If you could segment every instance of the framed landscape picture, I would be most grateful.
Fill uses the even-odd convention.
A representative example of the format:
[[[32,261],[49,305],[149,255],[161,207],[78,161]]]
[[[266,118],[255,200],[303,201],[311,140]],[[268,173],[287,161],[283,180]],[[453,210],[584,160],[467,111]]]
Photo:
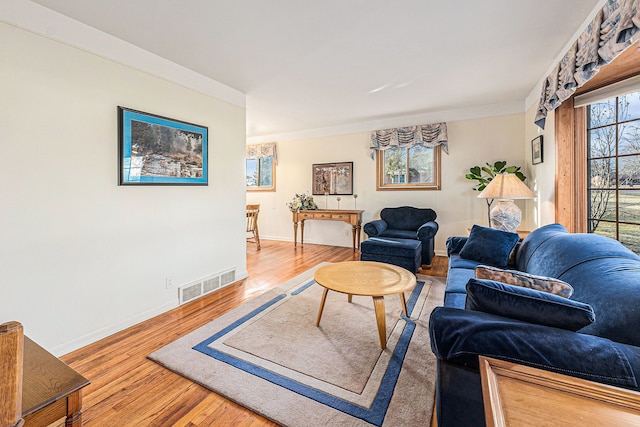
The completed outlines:
[[[322,195],[326,194],[335,195],[349,195],[353,194],[353,162],[345,162],[341,163],[312,164],[312,195]]]
[[[203,126],[138,111],[118,106],[119,157],[118,161],[119,185],[208,185],[208,128]]]

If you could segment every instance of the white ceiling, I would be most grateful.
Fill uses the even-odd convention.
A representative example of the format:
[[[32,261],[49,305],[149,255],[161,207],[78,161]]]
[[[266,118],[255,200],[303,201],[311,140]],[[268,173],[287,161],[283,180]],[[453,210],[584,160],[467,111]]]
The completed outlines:
[[[247,94],[247,137],[292,133],[309,129],[334,128],[350,124],[485,106],[517,103],[523,110],[525,100],[600,0],[205,0],[31,0]]]

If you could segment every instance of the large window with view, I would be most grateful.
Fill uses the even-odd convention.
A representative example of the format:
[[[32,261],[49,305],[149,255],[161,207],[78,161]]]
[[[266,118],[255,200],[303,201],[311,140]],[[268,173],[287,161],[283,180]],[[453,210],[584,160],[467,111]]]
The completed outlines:
[[[275,173],[274,160],[272,156],[268,157],[250,159],[246,159],[246,185],[247,191],[275,191]]]
[[[640,254],[640,91],[588,104],[587,109],[587,160],[588,180],[587,184],[588,222],[588,231],[610,237],[618,240],[636,253]]]
[[[415,145],[409,148],[397,147],[377,151],[377,190],[440,190],[440,146],[430,147],[419,145]]]

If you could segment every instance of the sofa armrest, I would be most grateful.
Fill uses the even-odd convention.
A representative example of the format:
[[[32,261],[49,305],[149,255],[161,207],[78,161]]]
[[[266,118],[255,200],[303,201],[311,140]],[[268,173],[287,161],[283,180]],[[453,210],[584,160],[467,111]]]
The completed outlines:
[[[604,338],[515,320],[485,313],[446,307],[437,307],[431,314],[429,327],[432,351],[439,359],[470,368],[478,370],[478,354],[598,382],[637,390],[639,386],[636,376],[640,374],[640,348],[615,342]]]
[[[456,236],[448,237],[446,241],[447,255],[450,256],[454,254],[458,254],[462,249],[468,238],[469,237]]]
[[[427,241],[434,238],[439,228],[438,224],[434,221],[429,221],[418,228],[417,233],[417,238],[422,241]]]
[[[363,227],[364,231],[369,237],[373,237],[377,236],[382,233],[387,229],[387,225],[386,221],[380,219],[376,220],[366,223]]]

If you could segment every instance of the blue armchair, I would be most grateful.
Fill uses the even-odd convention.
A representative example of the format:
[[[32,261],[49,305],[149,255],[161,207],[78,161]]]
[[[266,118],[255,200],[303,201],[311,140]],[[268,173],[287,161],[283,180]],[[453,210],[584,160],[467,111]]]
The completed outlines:
[[[370,237],[382,237],[420,240],[422,244],[422,264],[430,265],[435,254],[434,247],[434,239],[439,227],[435,220],[437,216],[436,212],[429,208],[419,208],[405,206],[394,208],[383,208],[380,214],[381,219],[372,221],[364,225],[364,231]]]

